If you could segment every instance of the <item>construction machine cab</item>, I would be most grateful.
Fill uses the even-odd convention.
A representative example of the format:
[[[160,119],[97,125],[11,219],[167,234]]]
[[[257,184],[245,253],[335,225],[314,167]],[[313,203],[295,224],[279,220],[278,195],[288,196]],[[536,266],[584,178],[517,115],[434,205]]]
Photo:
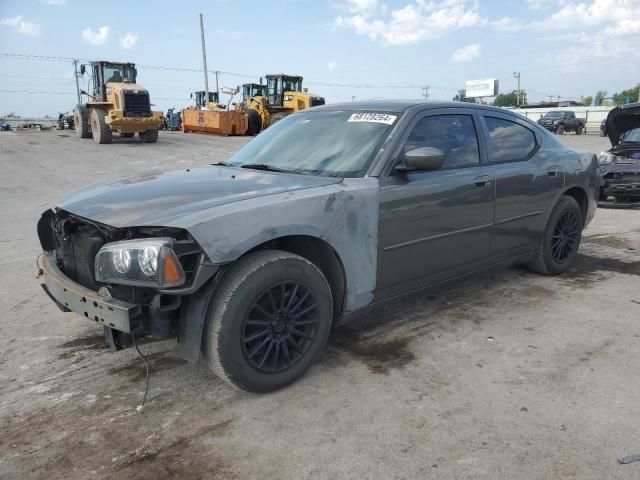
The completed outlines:
[[[269,105],[276,106],[283,106],[285,92],[302,92],[302,83],[303,77],[299,76],[280,74],[276,75],[267,75],[267,97]]]
[[[192,94],[192,99],[195,95],[195,102],[197,108],[203,108],[207,106],[207,103],[212,104],[216,106],[219,104],[219,97],[218,92],[214,91],[209,91],[209,101],[207,102],[205,101],[206,97],[206,91],[197,91]]]
[[[242,93],[243,103],[246,103],[247,99],[253,97],[266,97],[267,86],[263,84],[253,83],[246,83],[242,85]]]
[[[130,84],[136,84],[137,71],[134,63],[128,63],[105,61],[92,61],[91,64],[94,86],[94,95],[95,101],[102,102],[107,102],[106,83]]]

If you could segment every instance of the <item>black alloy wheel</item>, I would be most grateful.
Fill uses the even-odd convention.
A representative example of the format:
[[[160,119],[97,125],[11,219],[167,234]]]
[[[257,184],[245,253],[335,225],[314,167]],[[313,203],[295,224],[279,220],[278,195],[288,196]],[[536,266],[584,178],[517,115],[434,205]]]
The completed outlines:
[[[291,368],[306,354],[316,336],[318,323],[316,301],[308,288],[298,282],[282,282],[271,287],[257,297],[249,309],[243,325],[242,336],[243,353],[248,363],[257,370],[263,372],[279,372]]]
[[[553,233],[551,249],[554,261],[559,264],[563,263],[569,258],[578,244],[580,227],[578,219],[573,211],[567,211],[561,216],[556,225]]]
[[[218,282],[213,283],[200,293],[202,299],[210,298],[206,313],[202,344],[204,356],[210,369],[221,379],[230,385],[249,392],[261,393],[273,391],[286,386],[299,379],[320,356],[328,338],[334,313],[331,287],[319,267],[299,255],[279,250],[259,250],[245,255],[231,264]]]
[[[584,223],[584,216],[581,208],[573,197],[564,195],[559,200],[549,217],[546,228],[540,239],[538,251],[528,264],[529,268],[536,272],[547,275],[558,275],[568,270],[578,254]]]

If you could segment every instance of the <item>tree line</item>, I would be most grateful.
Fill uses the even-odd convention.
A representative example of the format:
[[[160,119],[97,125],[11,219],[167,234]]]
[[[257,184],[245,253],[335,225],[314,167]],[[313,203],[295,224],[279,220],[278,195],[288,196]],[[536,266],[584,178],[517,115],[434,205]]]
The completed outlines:
[[[635,86],[609,96],[607,90],[599,90],[594,97],[591,96],[581,97],[580,102],[586,106],[597,105],[611,106],[640,101],[640,83]],[[520,94],[520,102],[518,102],[518,91],[514,90],[510,92],[497,95],[491,105],[502,107],[508,107],[520,105],[528,105],[526,91],[522,90]],[[453,101],[469,102],[472,103],[476,100],[465,96],[465,90],[462,89],[453,97]]]

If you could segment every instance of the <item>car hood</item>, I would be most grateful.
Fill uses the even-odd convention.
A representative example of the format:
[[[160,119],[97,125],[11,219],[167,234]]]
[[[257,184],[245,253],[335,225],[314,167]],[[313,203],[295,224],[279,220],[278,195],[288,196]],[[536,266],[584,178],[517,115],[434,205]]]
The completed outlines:
[[[635,128],[640,128],[640,102],[618,106],[610,111],[607,117],[606,122],[607,134],[613,147],[616,147],[619,143],[620,136],[626,132]]]
[[[70,213],[96,222],[115,227],[142,226],[179,226],[179,217],[221,205],[253,198],[342,182],[339,178],[268,172],[237,168],[216,166],[209,166],[177,171],[150,173],[109,181],[92,184],[67,194],[57,206]]]

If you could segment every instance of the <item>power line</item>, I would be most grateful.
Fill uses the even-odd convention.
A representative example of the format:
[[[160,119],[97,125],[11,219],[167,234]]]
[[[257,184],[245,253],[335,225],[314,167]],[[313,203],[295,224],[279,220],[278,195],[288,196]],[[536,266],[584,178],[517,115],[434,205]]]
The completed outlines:
[[[18,93],[39,94],[43,94],[64,95],[75,95],[75,92],[64,92],[44,91],[40,91],[18,90],[0,90],[0,93]]]

